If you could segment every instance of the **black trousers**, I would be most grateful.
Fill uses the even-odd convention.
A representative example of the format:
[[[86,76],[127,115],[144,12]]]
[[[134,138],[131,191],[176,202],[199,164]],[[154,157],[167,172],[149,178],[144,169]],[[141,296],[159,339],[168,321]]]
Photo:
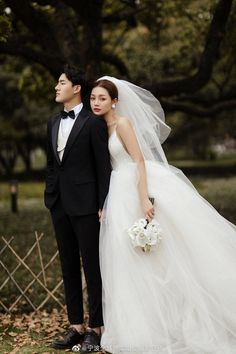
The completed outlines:
[[[103,326],[102,309],[102,287],[99,260],[99,229],[100,225],[99,221],[98,214],[94,214],[82,216],[70,216],[65,213],[60,197],[54,206],[51,210],[51,214],[56,236],[61,263],[68,317],[71,324],[80,324],[84,322],[83,300],[82,285],[80,262],[80,255],[81,255],[87,286],[89,310],[89,327],[98,327]]]

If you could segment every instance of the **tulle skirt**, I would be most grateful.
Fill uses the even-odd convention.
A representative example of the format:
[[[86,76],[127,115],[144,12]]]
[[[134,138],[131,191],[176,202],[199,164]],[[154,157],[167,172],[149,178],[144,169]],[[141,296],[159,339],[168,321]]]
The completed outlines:
[[[101,343],[103,348],[111,353],[138,354],[236,354],[236,227],[225,219],[187,183],[171,170],[158,163],[146,161],[149,196],[155,197],[155,217],[161,225],[163,232],[163,238],[158,248],[148,253],[143,253],[141,249],[133,248],[126,230],[136,221],[143,216],[138,193],[138,175],[135,163],[127,163],[112,172],[109,192],[105,204],[105,218],[101,224],[100,239],[100,260],[103,288],[103,306],[104,326]]]

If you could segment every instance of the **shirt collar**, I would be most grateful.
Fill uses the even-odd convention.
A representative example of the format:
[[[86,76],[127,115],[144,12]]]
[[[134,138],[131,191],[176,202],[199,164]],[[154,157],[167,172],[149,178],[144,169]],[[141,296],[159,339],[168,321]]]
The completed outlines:
[[[81,101],[81,103],[73,107],[73,109],[70,109],[74,111],[75,115],[75,116],[79,114],[83,107],[83,103]],[[65,108],[64,110],[67,112],[67,111]]]

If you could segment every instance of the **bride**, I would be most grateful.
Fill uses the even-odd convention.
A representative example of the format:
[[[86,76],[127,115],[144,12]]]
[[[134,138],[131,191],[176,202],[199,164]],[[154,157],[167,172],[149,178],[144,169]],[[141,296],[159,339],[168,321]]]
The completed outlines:
[[[103,304],[104,326],[101,342],[102,348],[114,354],[236,354],[236,227],[224,218],[202,197],[179,169],[169,165],[160,144],[169,136],[170,128],[165,124],[163,111],[158,101],[150,92],[128,82],[111,77],[105,76],[96,81],[91,94],[91,108],[96,115],[103,115],[108,127],[109,147],[113,171],[111,177],[109,191],[101,218],[100,245],[100,257],[103,286]],[[133,247],[127,232],[134,222],[143,217],[149,220],[156,219],[160,224],[163,231],[162,241],[157,248],[145,254],[141,249]],[[150,202],[149,197],[154,198],[154,205]]]

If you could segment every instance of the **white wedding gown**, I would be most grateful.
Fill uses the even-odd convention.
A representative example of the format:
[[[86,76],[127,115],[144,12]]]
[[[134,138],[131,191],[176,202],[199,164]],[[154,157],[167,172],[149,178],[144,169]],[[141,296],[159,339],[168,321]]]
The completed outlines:
[[[149,253],[144,253],[139,249],[134,249],[126,231],[135,221],[143,216],[138,193],[138,177],[136,165],[124,148],[115,131],[109,138],[109,147],[113,168],[108,195],[105,204],[106,215],[101,225],[100,240],[100,257],[103,286],[103,303],[104,327],[101,342],[103,348],[110,353],[140,354],[236,354],[236,227],[224,218],[187,183],[177,176],[172,168],[165,167],[163,163],[146,161],[149,196],[155,197],[155,217],[159,222],[163,230],[163,238],[158,248]]]

